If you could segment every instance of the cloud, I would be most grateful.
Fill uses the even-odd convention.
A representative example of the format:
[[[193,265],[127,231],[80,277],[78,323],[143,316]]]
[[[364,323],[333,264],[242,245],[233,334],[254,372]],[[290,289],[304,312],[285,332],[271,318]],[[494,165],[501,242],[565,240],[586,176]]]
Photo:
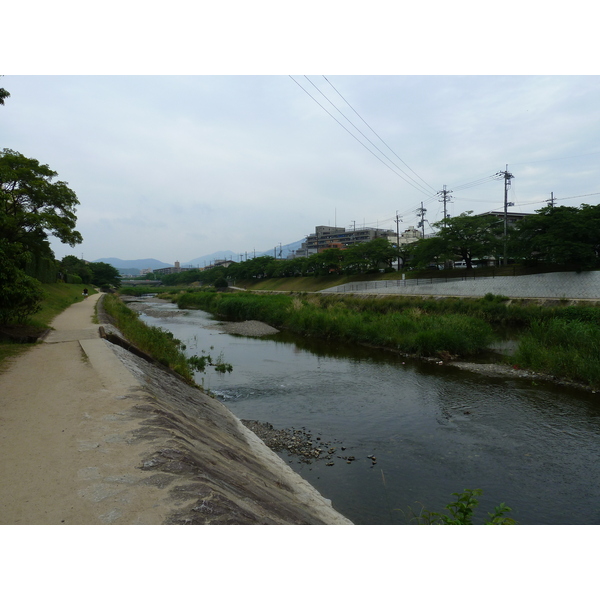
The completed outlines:
[[[462,186],[454,195],[451,213],[492,210],[503,204],[503,184],[491,176],[507,166],[514,176],[512,190],[518,210],[536,210],[552,192],[560,199],[599,191],[596,165],[600,152],[600,78],[559,76],[335,76],[293,77],[330,112],[330,116],[288,76],[6,76],[2,82],[12,95],[1,111],[4,145],[50,165],[79,196],[78,225],[85,242],[75,250],[91,259],[109,256],[128,258],[153,257],[170,263],[225,249],[240,253],[298,241],[320,224],[367,225],[395,228],[394,218],[398,210],[406,227],[417,224],[416,210],[423,202],[431,223],[442,217],[436,191]],[[483,179],[487,183],[465,189],[464,184]],[[57,256],[74,250],[54,245]],[[578,198],[564,201],[579,206]],[[595,203],[599,197],[583,198]]]

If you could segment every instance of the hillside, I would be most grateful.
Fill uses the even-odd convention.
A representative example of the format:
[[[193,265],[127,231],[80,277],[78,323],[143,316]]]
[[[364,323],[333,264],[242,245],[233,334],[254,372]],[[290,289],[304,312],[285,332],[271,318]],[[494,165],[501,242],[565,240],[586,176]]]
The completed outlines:
[[[109,264],[119,270],[132,269],[153,269],[164,268],[172,266],[171,264],[165,263],[156,259],[151,258],[128,260],[112,257],[110,258],[100,258],[91,262],[101,262]]]

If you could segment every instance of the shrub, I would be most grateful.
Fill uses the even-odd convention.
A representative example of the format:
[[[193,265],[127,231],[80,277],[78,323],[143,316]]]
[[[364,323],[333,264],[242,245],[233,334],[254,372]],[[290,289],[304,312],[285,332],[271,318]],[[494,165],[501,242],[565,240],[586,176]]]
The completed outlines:
[[[0,276],[0,324],[23,323],[40,309],[44,294],[42,286],[39,281],[27,275],[11,263],[7,262],[3,266]]]

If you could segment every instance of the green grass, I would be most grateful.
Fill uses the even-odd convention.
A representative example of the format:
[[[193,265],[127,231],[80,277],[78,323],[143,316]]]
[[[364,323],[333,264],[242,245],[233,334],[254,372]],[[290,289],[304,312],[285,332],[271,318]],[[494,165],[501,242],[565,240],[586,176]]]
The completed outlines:
[[[91,286],[82,284],[70,284],[59,283],[55,284],[43,284],[45,294],[45,298],[42,304],[41,310],[30,318],[29,323],[34,326],[45,328],[49,327],[52,320],[59,314],[71,305],[84,299],[83,294],[83,290],[87,287],[89,295],[93,295],[98,292]]]
[[[168,367],[182,376],[190,383],[194,383],[193,375],[188,361],[182,350],[182,345],[180,341],[173,337],[172,333],[158,327],[149,326],[142,322],[136,312],[127,307],[117,296],[107,294],[104,298],[104,309],[113,319],[115,325],[131,343],[154,358],[163,365]]]
[[[548,373],[564,379],[584,383],[595,388],[600,388],[600,323],[594,322],[557,318],[549,322],[536,322],[522,338],[513,359],[517,364],[539,372]]]
[[[481,318],[460,314],[430,314],[421,310],[416,310],[414,305],[375,310],[383,308],[369,301],[363,301],[350,297],[271,295],[266,296],[249,293],[233,293],[188,292],[178,297],[178,307],[183,308],[200,308],[234,320],[260,320],[279,328],[285,329],[304,335],[345,342],[380,346],[419,356],[439,356],[447,353],[464,356],[473,354],[487,347],[493,339],[492,327]]]
[[[490,294],[478,299],[448,298],[434,299],[394,296],[383,298],[363,298],[350,295],[287,294],[221,293],[213,292],[185,292],[173,298],[181,308],[198,308],[235,320],[257,320],[307,336],[382,347],[422,357],[453,356],[472,357],[487,349],[493,338],[508,330],[521,342],[517,352],[506,360],[525,368],[598,388],[600,384],[600,306],[541,306],[531,303],[509,302],[507,298]]]

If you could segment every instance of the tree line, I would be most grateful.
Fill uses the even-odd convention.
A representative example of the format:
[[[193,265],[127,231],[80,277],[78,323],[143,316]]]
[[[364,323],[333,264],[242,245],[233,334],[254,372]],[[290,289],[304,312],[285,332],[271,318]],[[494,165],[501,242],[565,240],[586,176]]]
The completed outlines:
[[[600,205],[583,205],[579,207],[556,206],[543,208],[508,227],[504,236],[504,217],[496,215],[474,215],[470,212],[435,223],[434,227],[439,229],[438,234],[398,247],[383,237],[344,249],[330,248],[309,256],[283,260],[268,256],[259,257],[225,267],[219,266],[203,270],[192,270],[160,277],[165,285],[183,285],[195,282],[212,285],[219,282],[223,288],[228,281],[289,277],[357,274],[393,270],[392,265],[397,259],[402,268],[418,270],[433,266],[451,267],[454,261],[463,260],[467,269],[471,269],[480,261],[520,263],[527,266],[548,265],[573,269],[577,271],[600,268]]]
[[[600,205],[583,205],[579,207],[557,206],[545,207],[507,227],[505,237],[503,217],[495,215],[472,215],[472,211],[433,224],[440,229],[436,236],[420,240],[410,247],[410,264],[418,268],[430,265],[442,265],[455,260],[464,260],[468,269],[472,268],[476,260],[489,259],[497,262],[506,261],[532,266],[537,265],[553,265],[581,271],[600,267]]]
[[[283,260],[278,260],[271,256],[263,256],[232,264],[228,267],[218,266],[203,270],[193,270],[162,276],[161,280],[166,285],[181,285],[198,281],[204,284],[214,284],[224,279],[231,281],[271,278],[310,276],[320,276],[336,274],[352,274],[374,272],[381,270],[392,270],[392,262],[397,254],[395,247],[386,238],[378,238],[368,242],[354,245],[346,249],[330,248],[309,256]]]

